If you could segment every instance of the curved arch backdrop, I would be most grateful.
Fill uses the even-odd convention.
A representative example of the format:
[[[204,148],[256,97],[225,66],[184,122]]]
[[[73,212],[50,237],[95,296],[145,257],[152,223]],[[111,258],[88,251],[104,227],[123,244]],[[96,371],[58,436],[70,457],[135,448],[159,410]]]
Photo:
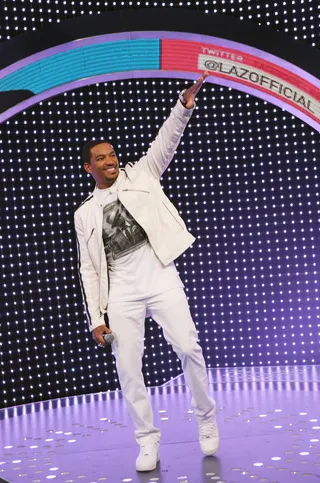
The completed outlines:
[[[81,169],[80,148],[87,139],[108,136],[116,146],[122,163],[137,159],[147,147],[175,101],[178,92],[197,76],[199,55],[210,58],[213,83],[206,83],[175,159],[161,181],[198,241],[178,260],[177,265],[185,284],[208,366],[258,366],[319,363],[319,299],[318,295],[319,211],[319,158],[317,126],[308,109],[315,110],[314,105],[301,98],[275,98],[276,82],[285,84],[278,61],[294,81],[296,75],[315,89],[320,67],[318,51],[278,33],[230,18],[207,16],[201,25],[201,31],[182,37],[194,27],[197,13],[169,12],[157,13],[144,33],[140,26],[151,15],[143,9],[138,12],[116,12],[108,24],[109,13],[92,18],[93,23],[82,17],[20,36],[0,45],[0,63],[3,83],[0,99],[2,122],[0,126],[2,188],[0,204],[1,226],[1,281],[3,300],[0,340],[1,406],[117,388],[117,379],[111,353],[96,350],[87,331],[76,270],[73,212],[91,189],[93,183]],[[148,385],[160,384],[179,373],[180,365],[155,324],[148,321],[145,362],[145,377]],[[125,59],[130,63],[151,61],[155,57],[140,59],[138,49],[135,57],[120,49],[117,58],[110,54],[110,35],[123,35],[113,41],[119,46],[131,45],[167,45],[167,71],[160,70],[150,63],[148,70],[126,70]],[[244,66],[236,56],[245,55],[264,65],[278,65],[270,94],[263,91],[272,73],[255,70],[248,85],[241,84]],[[107,59],[118,70],[106,73]],[[153,38],[133,38],[133,32],[141,36],[148,32]],[[102,49],[99,56],[88,55],[91,49]],[[167,31],[156,26],[165,20]],[[215,42],[206,42],[214,30]],[[285,111],[273,103],[285,103]],[[155,30],[169,37],[155,36]],[[179,33],[178,21],[184,23]],[[175,70],[180,58],[181,69]]]
[[[28,34],[27,38],[20,39],[16,38],[6,46],[8,52],[13,52],[2,59],[2,64],[11,63],[0,71],[0,95],[1,122],[28,107],[67,90],[103,81],[147,77],[181,77],[194,78],[206,68],[210,73],[209,82],[232,87],[259,97],[285,109],[320,131],[320,80],[313,73],[319,74],[320,57],[315,50],[301,44],[298,49],[294,42],[278,33],[264,28],[258,28],[252,24],[244,25],[241,21],[235,22],[230,19],[212,17],[210,26],[207,16],[184,11],[167,13],[162,9],[157,12],[153,9],[145,12],[122,12],[120,18],[118,13],[87,17],[80,25],[78,18],[41,33],[38,45],[56,45],[34,52],[38,34]],[[262,37],[269,41],[264,50],[257,48]],[[222,30],[223,37],[206,34],[209,29],[213,32]],[[203,25],[203,33],[195,33],[193,25]],[[97,35],[104,20],[106,33]],[[175,25],[175,31],[171,31],[167,23],[170,15],[170,25]],[[279,55],[273,55],[274,45],[281,44],[277,48]],[[287,61],[286,57],[294,59],[296,54],[297,64]],[[152,23],[156,31],[145,30]],[[19,51],[25,55],[12,63],[19,55]],[[185,32],[186,24],[193,29]],[[284,38],[287,49],[283,51]],[[307,69],[300,68],[299,63],[303,64]],[[304,52],[305,60],[300,57]],[[311,65],[316,60],[316,67]],[[29,47],[31,55],[27,55]]]

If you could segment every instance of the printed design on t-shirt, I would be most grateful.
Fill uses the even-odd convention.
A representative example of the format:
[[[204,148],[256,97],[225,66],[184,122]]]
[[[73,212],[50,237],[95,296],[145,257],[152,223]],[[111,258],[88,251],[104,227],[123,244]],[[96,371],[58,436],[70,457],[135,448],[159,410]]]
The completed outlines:
[[[109,257],[111,255],[112,259],[116,260],[136,250],[147,243],[148,239],[144,230],[134,219],[121,203],[119,200],[118,200],[106,205],[103,210],[103,228],[102,233],[105,252]]]

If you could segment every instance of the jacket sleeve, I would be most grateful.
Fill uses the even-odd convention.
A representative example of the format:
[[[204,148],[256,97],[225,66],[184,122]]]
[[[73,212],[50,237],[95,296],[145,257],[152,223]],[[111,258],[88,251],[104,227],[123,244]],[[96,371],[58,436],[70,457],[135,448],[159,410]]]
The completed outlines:
[[[179,100],[172,110],[170,115],[160,129],[157,136],[152,143],[146,154],[134,165],[134,169],[142,169],[153,177],[159,179],[170,163],[174,155],[186,126],[191,116],[194,109],[186,109]]]
[[[99,277],[93,265],[89,255],[86,242],[84,236],[83,227],[81,217],[77,211],[74,216],[77,246],[78,268],[78,273],[82,294],[90,331],[94,330],[97,327],[105,324],[104,315],[100,312],[99,301]]]

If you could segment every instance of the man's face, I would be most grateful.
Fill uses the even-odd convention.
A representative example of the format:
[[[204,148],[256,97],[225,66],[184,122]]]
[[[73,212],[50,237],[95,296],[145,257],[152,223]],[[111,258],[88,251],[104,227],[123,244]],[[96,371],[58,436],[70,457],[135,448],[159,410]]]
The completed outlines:
[[[114,182],[117,178],[119,174],[119,163],[116,154],[112,145],[108,143],[102,143],[97,145],[91,149],[90,163],[84,163],[84,167],[87,172],[91,174],[96,182],[98,188],[103,189],[110,187]]]

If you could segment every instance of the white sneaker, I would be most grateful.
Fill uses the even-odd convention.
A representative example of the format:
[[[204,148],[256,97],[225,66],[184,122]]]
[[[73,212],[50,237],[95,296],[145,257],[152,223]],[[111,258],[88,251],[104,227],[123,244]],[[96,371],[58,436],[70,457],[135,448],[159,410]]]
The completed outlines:
[[[151,471],[155,469],[157,465],[157,463],[160,459],[160,453],[159,446],[160,446],[158,442],[153,443],[141,446],[139,455],[136,461],[136,471]]]
[[[203,423],[199,423],[199,441],[201,449],[204,454],[208,456],[215,454],[217,452],[219,445],[219,433],[215,417],[212,421]]]

